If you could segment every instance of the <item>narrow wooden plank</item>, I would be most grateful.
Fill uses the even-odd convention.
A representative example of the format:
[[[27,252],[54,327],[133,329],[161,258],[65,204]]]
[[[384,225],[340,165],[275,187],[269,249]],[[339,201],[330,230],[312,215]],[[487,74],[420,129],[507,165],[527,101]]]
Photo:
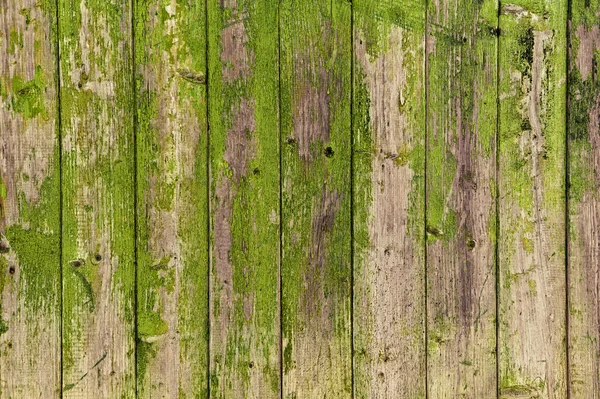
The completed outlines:
[[[496,35],[498,21],[496,0],[444,0],[429,3],[427,45],[428,61],[427,216],[428,391],[430,398],[491,398],[496,396],[496,294],[495,231],[496,217],[495,180],[496,168],[497,64]]]
[[[343,0],[324,1],[320,0],[295,1],[282,0],[280,13],[281,49],[282,187],[282,266],[283,398],[348,398],[352,395],[351,360],[351,147],[351,63],[352,43],[351,4]]]
[[[135,278],[134,223],[134,166],[132,58],[132,12],[130,2],[123,0],[59,0],[59,39],[61,59],[61,88],[63,227],[63,397],[68,398],[135,398],[134,285]]]
[[[278,35],[277,24],[278,0],[208,0],[210,165],[211,250],[210,311],[210,393],[212,398],[280,398],[279,262],[280,223],[279,218],[279,144]]]
[[[600,321],[598,317],[600,310],[600,294],[598,286],[598,275],[600,271],[600,253],[599,249],[600,235],[600,143],[598,139],[600,131],[600,79],[598,75],[600,43],[600,2],[596,0],[572,0],[569,27],[568,115],[569,203],[568,253],[569,313],[569,365],[570,399],[600,399]]]
[[[168,2],[156,0],[137,0],[135,11],[135,42],[137,113],[137,256],[138,333],[137,350],[138,398],[208,398],[208,239],[207,110],[205,77],[206,65],[206,1],[173,0]]]
[[[499,83],[500,110],[499,187],[499,365],[500,371],[499,386],[501,398],[533,397],[546,398],[566,398],[566,313],[565,248],[565,188],[566,39],[567,1],[517,0],[510,3],[503,3],[500,16]]]
[[[355,398],[425,398],[425,300],[424,267],[425,88],[424,57],[425,1],[413,0],[399,4],[388,1],[358,0],[353,2],[354,24],[354,165],[354,296]]]
[[[0,313],[0,398],[56,398],[60,392],[60,186],[59,143],[57,133],[57,96],[56,29],[56,9],[54,1],[0,1]]]

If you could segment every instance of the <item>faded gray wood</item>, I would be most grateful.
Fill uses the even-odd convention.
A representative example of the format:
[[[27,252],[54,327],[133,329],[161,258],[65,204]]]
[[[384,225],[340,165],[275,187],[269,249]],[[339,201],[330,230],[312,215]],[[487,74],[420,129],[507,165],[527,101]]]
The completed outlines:
[[[499,221],[498,253],[499,257],[499,333],[498,338],[500,397],[509,397],[567,398],[565,221],[566,91],[566,34],[567,0],[548,2],[520,1],[502,4],[500,16],[499,80]]]
[[[63,398],[132,398],[136,396],[135,365],[135,314],[134,145],[134,109],[132,35],[132,4],[125,0],[59,0],[59,29],[61,93],[62,186],[63,320]]]
[[[283,0],[280,7],[281,53],[282,185],[282,308],[283,398],[350,398],[352,394],[351,298],[351,108],[351,5],[344,0],[323,1],[319,0],[296,1]]]
[[[496,396],[496,264],[495,260],[496,230],[496,135],[497,104],[496,100],[497,66],[496,35],[498,22],[496,1],[447,0],[430,3],[428,15],[427,44],[428,68],[427,195],[427,246],[428,398],[491,398]]]
[[[208,398],[208,179],[207,164],[208,140],[205,74],[206,69],[205,2],[137,0],[135,11],[137,110],[137,288],[137,385],[139,398]]]
[[[56,7],[53,1],[1,1],[0,8],[0,337],[0,398],[52,398],[60,391],[60,299],[60,171],[58,145],[57,71],[56,60]]]
[[[353,95],[354,145],[354,300],[354,336],[355,398],[424,398],[426,389],[424,245],[425,121],[425,35],[425,2],[420,0],[405,2],[400,6],[385,2],[362,0],[354,2],[354,91]]]
[[[569,191],[568,262],[569,314],[569,393],[571,399],[599,399],[600,393],[600,295],[598,284],[598,276],[600,272],[600,197],[600,144],[598,140],[600,132],[600,80],[598,75],[600,43],[600,3],[596,1],[573,0],[571,4],[571,18],[569,22],[569,76],[568,109]]]

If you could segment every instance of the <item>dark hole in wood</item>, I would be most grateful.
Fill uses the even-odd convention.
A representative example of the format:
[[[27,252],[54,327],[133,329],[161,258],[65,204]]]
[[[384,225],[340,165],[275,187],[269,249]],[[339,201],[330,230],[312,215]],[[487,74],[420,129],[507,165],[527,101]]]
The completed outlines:
[[[470,238],[469,237],[466,244],[468,249],[472,251],[475,247],[476,245],[476,241],[474,239]]]
[[[9,268],[9,272],[11,275],[15,274],[16,270],[14,266],[10,266]]]
[[[334,156],[334,152],[331,146],[327,146],[325,150],[325,156],[329,158],[333,157]]]
[[[100,254],[96,254],[95,256],[95,260],[98,262],[100,262],[102,260],[102,256]]]
[[[254,176],[255,175],[259,175],[260,173],[260,172],[259,168],[255,168],[253,171]]]
[[[83,266],[83,261],[81,259],[77,259],[70,262],[71,266],[75,267],[76,268]]]
[[[10,250],[10,248],[7,242],[3,241],[0,241],[0,253],[8,253]]]

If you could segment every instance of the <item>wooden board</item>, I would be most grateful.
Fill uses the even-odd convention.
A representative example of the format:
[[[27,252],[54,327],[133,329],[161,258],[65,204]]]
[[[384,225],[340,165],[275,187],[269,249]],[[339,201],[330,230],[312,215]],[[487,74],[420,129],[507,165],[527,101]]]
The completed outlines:
[[[495,1],[446,0],[429,4],[427,26],[428,87],[427,102],[427,183],[426,187],[427,237],[428,393],[431,398],[490,398],[496,395],[496,289],[495,237],[496,223],[496,91],[497,69],[496,56],[497,6]]]
[[[137,322],[137,376],[138,398],[166,397],[193,398],[208,397],[208,187],[207,160],[208,148],[206,82],[205,2],[137,0],[135,12],[135,54],[137,101]]]
[[[50,398],[60,391],[60,299],[60,173],[58,129],[56,46],[56,8],[53,1],[3,1],[0,6],[0,334],[0,398]]]
[[[351,186],[350,182],[351,160],[351,13],[350,3],[343,0],[324,1],[310,0],[301,2],[282,0],[280,9],[281,51],[282,189],[282,280],[283,398],[349,398],[352,393],[351,324]]]
[[[132,60],[132,9],[129,1],[79,0],[59,0],[60,69],[61,85],[63,227],[62,246],[63,260],[63,398],[135,398],[135,284],[134,177],[134,102]]]
[[[210,198],[211,216],[210,345],[210,393],[212,398],[280,398],[279,282],[280,205],[279,198],[279,161],[278,59],[277,0],[227,1],[208,0],[209,48]]]
[[[424,245],[425,121],[425,85],[424,58],[425,2],[420,0],[405,2],[400,5],[387,2],[360,0],[354,2],[354,56],[353,130],[354,232],[354,371],[355,398],[424,398],[426,389]]]
[[[500,15],[499,82],[500,109],[499,126],[499,295],[499,389],[501,398],[528,397],[553,398],[566,398],[566,278],[565,259],[565,171],[566,53],[566,23],[567,1],[534,1],[522,0],[503,5]]]
[[[571,4],[571,17],[569,23],[568,123],[569,195],[568,203],[569,219],[568,235],[569,327],[569,379],[570,399],[600,399],[600,333],[598,277],[600,270],[600,254],[599,250],[600,234],[599,226],[600,218],[600,143],[597,138],[600,131],[600,82],[598,74],[598,56],[600,49],[600,2],[574,0]]]

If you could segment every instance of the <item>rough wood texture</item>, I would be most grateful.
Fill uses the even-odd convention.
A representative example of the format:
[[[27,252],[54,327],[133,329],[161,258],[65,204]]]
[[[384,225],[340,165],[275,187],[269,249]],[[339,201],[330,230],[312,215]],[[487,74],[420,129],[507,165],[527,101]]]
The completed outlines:
[[[569,202],[569,222],[568,237],[569,293],[570,399],[600,399],[600,297],[598,276],[600,272],[600,135],[600,76],[598,76],[600,43],[600,1],[573,0],[571,6],[571,19],[569,23],[569,86],[568,98]]]
[[[137,376],[138,398],[208,398],[208,295],[208,202],[206,92],[205,74],[206,70],[205,1],[173,0],[166,2],[154,0],[138,0],[136,4],[135,49],[137,88],[137,205],[138,225],[137,244],[137,304]]]
[[[351,221],[350,217],[351,125],[350,113],[351,93],[351,4],[343,0],[324,1],[316,0],[299,1],[283,0],[280,9],[281,51],[282,185],[282,223],[283,235],[282,270],[283,398],[349,398],[351,394]]]
[[[566,398],[566,351],[565,208],[565,180],[566,44],[566,19],[567,1],[538,1],[522,0],[503,4],[500,15],[499,88],[500,105],[499,192],[499,337],[500,397],[505,398],[538,397],[543,398]]]
[[[279,172],[278,41],[277,18],[278,2],[273,0],[225,1],[209,0],[209,90],[211,223],[210,342],[210,389],[212,398],[280,398],[279,289],[279,244],[280,240],[279,201]]]
[[[497,10],[495,1],[446,0],[430,3],[428,14],[427,54],[428,58],[427,214],[428,389],[430,398],[490,398],[496,395],[496,348],[495,231],[496,213],[495,194],[496,150]]]
[[[355,398],[425,398],[425,326],[424,265],[425,89],[424,56],[425,2],[420,0],[405,2],[400,6],[387,2],[360,0],[354,2],[354,115],[354,296]]]
[[[134,166],[132,58],[131,6],[129,1],[83,0],[59,0],[59,39],[61,59],[62,184],[63,200],[63,398],[135,398],[134,283],[135,279],[134,222]]]
[[[53,1],[0,1],[0,296],[0,398],[50,398],[60,391],[60,216],[59,210],[60,185],[57,126],[56,53],[56,9]]]

